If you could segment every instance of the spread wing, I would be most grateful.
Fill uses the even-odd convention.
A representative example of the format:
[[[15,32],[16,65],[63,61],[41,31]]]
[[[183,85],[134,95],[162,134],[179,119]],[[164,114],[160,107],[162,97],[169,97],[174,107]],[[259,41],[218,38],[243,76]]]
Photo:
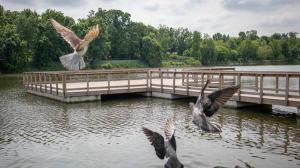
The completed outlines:
[[[207,96],[210,100],[210,108],[209,110],[214,113],[230,99],[233,95],[240,87],[238,84],[237,86],[233,86],[220,90],[216,91],[212,93]],[[209,115],[210,116],[214,114]]]
[[[82,49],[86,46],[92,41],[99,35],[99,26],[97,25],[95,26],[93,26],[85,36],[84,38],[78,47],[77,50],[81,50]]]
[[[154,146],[156,153],[156,154],[160,159],[164,159],[165,153],[164,140],[163,136],[144,127],[143,126],[143,131],[145,135],[146,135],[152,146]]]
[[[63,26],[59,23],[53,19],[50,19],[52,24],[55,29],[64,39],[66,41],[71,45],[71,47],[75,49],[81,42],[82,41],[78,36],[77,38],[76,34],[67,28]]]
[[[175,151],[176,151],[176,147],[175,132],[175,125],[173,120],[172,119],[168,119],[165,125],[164,131],[165,133],[165,135],[167,139],[170,143]]]

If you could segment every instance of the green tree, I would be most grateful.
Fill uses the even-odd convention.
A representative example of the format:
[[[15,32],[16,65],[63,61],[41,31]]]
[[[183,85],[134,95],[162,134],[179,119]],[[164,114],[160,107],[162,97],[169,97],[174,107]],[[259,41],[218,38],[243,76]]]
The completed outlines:
[[[149,36],[144,36],[142,40],[142,50],[141,54],[142,58],[148,65],[152,67],[159,66],[161,63],[161,49],[160,45],[157,40],[152,38]]]
[[[217,62],[217,55],[215,45],[212,39],[206,39],[203,44],[201,48],[201,52],[202,56],[201,63],[204,65],[215,65]]]
[[[200,60],[201,58],[200,42],[200,33],[196,31],[194,31],[193,36],[192,46],[191,51],[191,56],[195,58],[196,60]]]

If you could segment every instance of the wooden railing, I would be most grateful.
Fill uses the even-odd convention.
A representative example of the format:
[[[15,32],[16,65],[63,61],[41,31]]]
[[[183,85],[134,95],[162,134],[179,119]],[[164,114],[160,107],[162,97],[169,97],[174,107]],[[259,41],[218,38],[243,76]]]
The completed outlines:
[[[148,85],[148,70],[105,70],[103,71],[82,71],[72,72],[70,71],[66,72],[62,71],[52,72],[27,72],[23,74],[23,86],[26,88],[24,89],[36,91],[43,93],[47,93],[65,97],[69,96],[73,96],[94,95],[115,93],[119,89],[121,89],[121,93],[128,92],[133,92],[141,90],[141,89],[147,91]],[[140,82],[131,82],[136,80]],[[130,89],[137,89],[134,91]]]
[[[70,71],[38,72],[26,72],[23,76],[23,86],[28,90],[65,97],[74,96],[109,94],[137,92],[145,92],[149,91],[191,96],[198,96],[201,89],[204,85],[207,79],[210,79],[209,87],[207,88],[206,93],[219,89],[233,85],[241,84],[241,89],[233,96],[232,100],[264,104],[273,104],[289,106],[300,106],[300,73],[296,72],[276,72],[254,71],[215,70],[206,70],[196,71],[188,70],[188,71],[172,69],[126,69],[122,70]]]
[[[296,72],[277,72],[255,71],[221,71],[215,70],[213,71],[185,71],[177,72],[155,71],[150,71],[150,85],[152,91],[156,91],[176,94],[193,96],[197,96],[207,79],[210,79],[211,83],[209,85],[208,92],[230,86],[240,84],[241,88],[237,94],[233,98],[234,100],[264,104],[275,104],[289,106],[300,106],[300,73]],[[152,79],[160,79],[160,82],[153,83]]]

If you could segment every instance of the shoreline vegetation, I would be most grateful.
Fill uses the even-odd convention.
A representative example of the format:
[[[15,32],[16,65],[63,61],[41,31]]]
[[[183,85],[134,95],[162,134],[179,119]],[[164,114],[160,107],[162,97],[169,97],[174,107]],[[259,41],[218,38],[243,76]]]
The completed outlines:
[[[0,48],[0,73],[18,73],[26,71],[64,70],[59,61],[59,57],[71,52],[71,48],[55,31],[48,19],[53,18],[72,30],[82,38],[92,25],[99,24],[101,31],[100,36],[93,41],[85,57],[88,69],[138,68],[149,67],[175,67],[226,66],[249,65],[291,65],[300,64],[300,40],[297,36],[298,32],[275,33],[270,36],[258,36],[256,30],[243,31],[239,32],[237,37],[232,37],[226,34],[216,33],[211,36],[205,33],[190,30],[186,28],[173,28],[162,25],[155,27],[131,20],[131,14],[118,10],[106,10],[100,8],[96,11],[91,10],[86,18],[75,20],[69,16],[65,16],[62,12],[49,9],[40,14],[27,8],[21,12],[6,10],[0,4]]]

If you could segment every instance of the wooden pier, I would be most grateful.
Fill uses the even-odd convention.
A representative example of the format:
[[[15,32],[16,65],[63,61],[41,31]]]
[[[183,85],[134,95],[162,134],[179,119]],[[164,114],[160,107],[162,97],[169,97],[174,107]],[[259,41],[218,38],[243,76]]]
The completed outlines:
[[[261,104],[278,105],[300,107],[300,73],[296,72],[277,72],[255,71],[237,71],[233,68],[206,68],[204,69],[135,69],[113,70],[99,70],[77,71],[61,71],[39,72],[25,72],[23,75],[23,85],[26,91],[30,93],[66,102],[75,102],[95,100],[100,100],[102,95],[132,93],[143,93],[149,95],[166,94],[174,96],[198,96],[202,87],[207,79],[209,78],[211,82],[205,92],[207,94],[219,89],[233,85],[240,84],[241,88],[230,100],[238,102]]]

